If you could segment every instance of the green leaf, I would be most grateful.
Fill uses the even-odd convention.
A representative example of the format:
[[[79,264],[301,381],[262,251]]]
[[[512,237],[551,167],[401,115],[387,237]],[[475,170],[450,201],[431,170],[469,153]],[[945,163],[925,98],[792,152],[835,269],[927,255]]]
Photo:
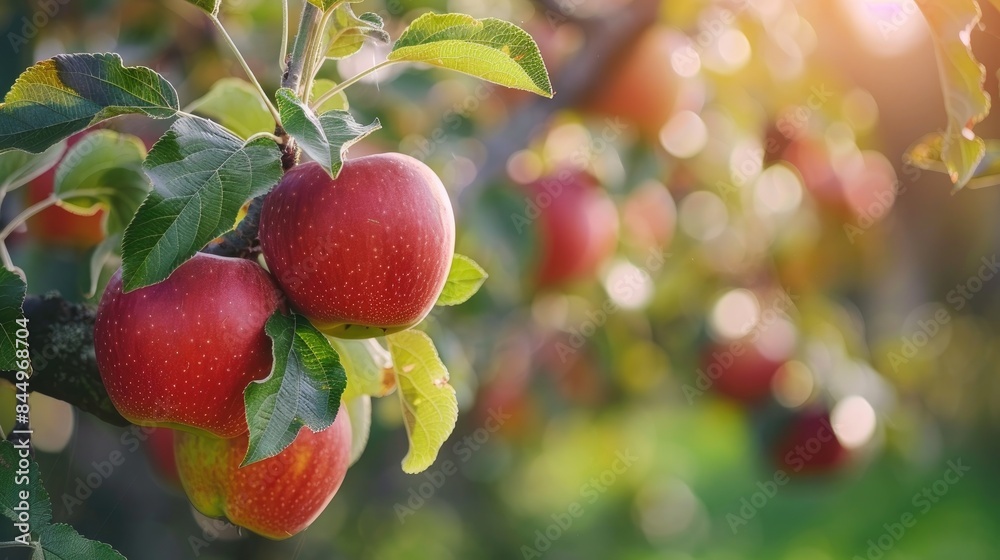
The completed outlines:
[[[317,108],[315,112],[321,114],[332,111],[347,111],[349,107],[348,99],[344,91],[340,91]],[[314,81],[312,91],[310,103],[314,103],[318,99],[338,85],[334,81],[326,79],[318,79]]]
[[[320,115],[320,122],[330,146],[331,168],[332,174],[335,178],[339,173],[348,150],[352,146],[370,134],[382,128],[380,122],[377,118],[370,125],[363,125],[357,122],[348,111],[330,111]]]
[[[493,18],[479,20],[464,14],[436,14],[428,13],[416,19],[401,36],[388,57],[390,61],[421,62],[458,71],[505,86],[529,91],[552,98],[553,92],[546,68],[536,43],[529,34],[511,23]]]
[[[214,84],[207,94],[190,104],[189,111],[215,120],[242,138],[246,139],[258,133],[275,131],[276,122],[253,85],[239,78],[229,77],[220,80]]]
[[[384,29],[384,22],[379,14],[371,13],[365,13],[360,16],[355,15],[349,4],[345,4],[335,14],[334,24],[330,28],[326,57],[332,59],[343,59],[357,53],[368,39],[386,44],[392,39]]]
[[[31,181],[55,165],[62,156],[66,148],[66,142],[58,142],[40,154],[33,154],[19,150],[12,150],[0,153],[0,185],[5,185],[8,192],[17,188]]]
[[[56,171],[54,193],[60,200],[59,205],[72,212],[85,215],[93,215],[102,207],[106,209],[105,230],[109,235],[123,232],[149,191],[149,183],[142,170],[142,164],[146,154],[145,146],[141,139],[109,130],[99,130],[86,135],[68,151]]]
[[[190,3],[202,9],[206,12],[214,16],[217,15],[221,6],[222,0],[186,0]]]
[[[125,231],[123,242],[123,275],[125,291],[131,291],[164,280],[179,266],[212,240],[233,228],[240,209],[247,200],[267,192],[280,180],[282,173],[279,148],[272,140],[261,138],[247,144],[217,124],[197,117],[183,117],[174,124],[148,154],[144,167],[154,187]]]
[[[441,447],[455,429],[458,413],[457,397],[455,391],[448,383],[449,375],[428,335],[420,331],[410,330],[386,336],[398,381],[400,401],[403,408],[403,417],[410,443],[410,449],[402,463],[403,472],[414,474],[424,471],[434,463]]]
[[[347,382],[345,372],[337,354],[324,336],[303,317],[295,314],[287,316],[278,311],[268,320],[265,329],[272,341],[273,365],[269,378],[249,384],[244,394],[249,430],[249,446],[243,466],[274,456],[290,445],[302,427],[306,426],[315,432],[328,428],[335,420]]]
[[[16,364],[18,360],[16,358],[17,343],[16,331],[24,327],[17,322],[23,319],[23,304],[26,292],[26,284],[24,279],[19,273],[0,267],[0,370],[7,371],[17,370]]]
[[[944,142],[944,135],[940,133],[932,133],[925,136],[909,148],[904,156],[906,163],[919,168],[937,172],[947,173],[947,168],[943,160],[942,149]],[[966,188],[975,189],[1000,185],[1000,140],[986,140],[984,144],[985,148],[985,155],[975,169],[966,185]]]
[[[436,303],[439,306],[452,306],[462,304],[472,297],[477,292],[488,277],[488,275],[483,268],[470,258],[459,254],[455,254],[453,260],[446,283]]]
[[[325,168],[334,178],[338,175],[343,163],[343,159],[350,146],[381,127],[377,119],[370,125],[364,126],[357,122],[348,111],[330,111],[318,117],[293,91],[287,88],[281,88],[277,94],[277,104],[284,128],[311,158]]]
[[[85,278],[86,288],[84,291],[85,297],[90,298],[95,296],[97,292],[102,270],[107,262],[113,255],[120,256],[121,252],[122,233],[120,232],[105,237],[92,251],[88,261],[87,273]]]
[[[280,88],[276,94],[277,106],[284,129],[312,159],[329,171],[331,170],[331,160],[330,145],[317,115],[289,88]],[[331,172],[334,177],[336,173]]]
[[[22,500],[19,495],[21,491],[26,491],[30,494],[26,500],[30,517],[30,524],[33,529],[50,524],[52,515],[50,498],[40,479],[40,468],[34,460],[30,461],[27,474],[28,478],[26,485],[18,479],[21,473],[18,474],[21,449],[15,446],[20,444],[16,435],[13,441],[0,441],[0,512],[10,520],[16,522],[19,510],[23,510]]]
[[[101,542],[85,538],[69,525],[63,524],[41,526],[36,532],[36,538],[43,553],[44,560],[65,560],[76,559],[99,560],[125,560],[125,557],[109,545]]]
[[[985,80],[985,69],[975,58],[970,44],[971,32],[979,22],[981,14],[978,4],[973,0],[921,0],[918,4],[929,24],[935,48],[943,90],[948,121],[941,148],[941,158],[956,190],[963,188],[972,177],[979,163],[985,154],[985,145],[982,139],[975,136],[971,129],[978,123],[983,120],[990,110],[990,98],[983,88]]]
[[[339,355],[347,376],[348,382],[347,388],[342,398],[347,401],[363,395],[382,397],[391,393],[396,387],[396,381],[395,374],[392,368],[392,359],[389,353],[374,339],[353,340],[328,337],[329,341]]]
[[[20,76],[0,106],[0,153],[13,148],[35,153],[43,152],[61,140],[98,122],[122,114],[139,113],[155,118],[170,118],[179,110],[177,92],[164,78],[152,70],[144,67],[124,67],[119,54],[104,54],[76,54],[62,55],[40,62],[29,68]]]
[[[361,395],[349,400],[345,400],[345,409],[350,417],[352,435],[349,465],[353,465],[362,455],[367,445],[370,434],[372,419],[372,412],[371,397],[367,395]]]

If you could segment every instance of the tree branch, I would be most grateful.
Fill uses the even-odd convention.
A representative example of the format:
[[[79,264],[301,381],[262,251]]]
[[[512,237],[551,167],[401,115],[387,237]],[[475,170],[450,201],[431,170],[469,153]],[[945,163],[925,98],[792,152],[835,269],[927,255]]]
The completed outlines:
[[[113,425],[126,426],[130,423],[120,415],[113,405],[103,385],[97,365],[94,347],[94,324],[96,311],[92,306],[69,302],[55,293],[44,296],[30,296],[25,299],[23,310],[30,326],[29,342],[33,372],[29,382],[31,390],[69,403]],[[0,378],[15,382],[15,371],[0,372]]]

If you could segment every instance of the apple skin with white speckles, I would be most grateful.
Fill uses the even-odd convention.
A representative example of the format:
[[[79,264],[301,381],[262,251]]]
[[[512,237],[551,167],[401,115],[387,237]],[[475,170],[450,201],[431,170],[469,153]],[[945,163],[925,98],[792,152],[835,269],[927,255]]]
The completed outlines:
[[[268,266],[287,295],[291,304],[325,334],[343,338],[369,338],[405,330],[419,323],[430,312],[444,287],[454,254],[456,220],[445,187],[431,169],[414,158],[400,154],[380,154],[347,161],[335,181],[316,163],[307,163],[291,169],[266,200],[261,215],[260,242]]]
[[[110,280],[99,305],[94,332],[96,357],[102,380],[115,407],[128,420],[139,425],[203,431],[221,437],[234,437],[248,431],[243,394],[250,382],[267,377],[272,367],[271,343],[264,330],[267,319],[283,304],[280,290],[264,269],[250,260],[219,257],[200,253],[180,266],[167,280],[124,294],[120,269]]]
[[[274,457],[240,468],[249,444],[247,436],[225,439],[179,432],[175,434],[176,463],[184,489],[195,508],[209,517],[226,518],[233,523],[266,537],[277,540],[288,538],[304,530],[321,514],[341,486],[350,463],[351,429],[349,416],[342,406],[332,426],[316,434],[307,427],[302,428],[291,445]]]

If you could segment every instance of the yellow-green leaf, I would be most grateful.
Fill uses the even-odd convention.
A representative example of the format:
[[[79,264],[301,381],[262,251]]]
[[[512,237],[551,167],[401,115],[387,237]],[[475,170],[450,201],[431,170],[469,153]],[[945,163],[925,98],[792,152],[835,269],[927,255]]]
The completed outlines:
[[[947,168],[942,159],[941,149],[944,143],[944,137],[942,133],[931,133],[922,138],[908,149],[904,157],[907,163],[919,168],[937,172],[947,173]],[[966,188],[975,189],[1000,185],[1000,140],[985,140],[985,154],[975,169],[967,183]]]
[[[342,398],[347,401],[363,395],[381,397],[391,394],[396,387],[396,378],[392,366],[392,359],[389,353],[374,339],[352,340],[327,337],[330,343],[339,355],[347,376],[347,387]]]
[[[386,336],[397,377],[404,422],[410,443],[410,448],[402,463],[403,472],[414,474],[424,471],[434,463],[441,447],[455,429],[458,412],[457,397],[454,389],[448,383],[449,375],[428,334],[415,330],[409,330]]]
[[[332,97],[316,108],[316,113],[321,115],[331,111],[345,111],[349,110],[349,104],[348,99],[344,91],[340,91]],[[313,103],[322,96],[331,90],[337,85],[334,81],[326,79],[318,79],[314,81],[310,103]]]
[[[176,91],[164,78],[149,68],[139,67],[124,67],[120,55],[110,54],[75,54],[59,55],[34,65],[21,74],[0,105],[0,153],[14,148],[33,153],[42,152],[63,139],[100,121],[123,114],[137,113],[156,118],[171,118],[179,109]]]
[[[977,167],[985,154],[985,143],[973,133],[973,127],[985,118],[990,109],[990,98],[983,88],[985,80],[985,69],[976,59],[971,48],[971,32],[979,22],[981,15],[979,6],[975,0],[920,0],[918,4],[929,24],[934,43],[943,90],[948,121],[940,151],[942,161],[956,190],[963,188],[973,176]]]
[[[439,306],[452,306],[464,303],[476,293],[489,276],[480,265],[470,258],[459,254],[455,254],[453,260],[446,283],[436,303]]]
[[[530,91],[551,98],[553,93],[547,70],[536,43],[528,33],[510,23],[494,18],[478,19],[462,14],[436,14],[428,13],[418,18],[405,30],[388,57],[390,61],[420,62],[458,71],[508,87]]]
[[[254,86],[244,80],[237,78],[223,78],[214,84],[208,93],[191,104],[189,111],[213,119],[241,138],[246,139],[257,133],[274,131],[276,123]]]

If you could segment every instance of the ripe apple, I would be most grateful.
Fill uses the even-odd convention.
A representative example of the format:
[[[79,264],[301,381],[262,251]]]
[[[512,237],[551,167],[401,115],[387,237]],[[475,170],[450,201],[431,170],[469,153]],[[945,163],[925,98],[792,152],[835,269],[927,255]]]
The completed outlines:
[[[713,344],[704,354],[702,371],[712,380],[711,389],[717,393],[743,403],[752,404],[764,399],[770,394],[772,380],[786,360],[777,360],[763,354],[755,344],[737,341],[727,344]]]
[[[831,424],[829,412],[824,409],[811,409],[797,413],[782,431],[774,448],[774,457],[778,466],[790,474],[818,474],[830,472],[842,465],[849,458],[850,453],[840,442]]]
[[[419,323],[433,307],[445,283],[454,254],[455,220],[447,191],[433,171],[417,159],[401,154],[381,154],[347,161],[336,181],[317,163],[307,163],[291,169],[265,200],[261,218],[260,243],[268,266],[293,305],[327,335],[344,338],[369,338],[405,330]]]
[[[104,210],[98,210],[95,214],[86,216],[73,213],[57,206],[51,206],[26,221],[30,236],[46,244],[65,246],[81,249],[93,248],[104,239],[103,224]],[[29,183],[26,190],[26,202],[29,206],[45,200],[54,192],[57,165],[47,170]],[[73,146],[89,132],[85,131],[69,137],[67,141],[67,149]]]
[[[307,528],[322,512],[341,486],[350,462],[351,427],[348,413],[342,406],[332,426],[316,434],[307,427],[302,428],[291,445],[274,457],[240,468],[248,447],[248,435],[225,439],[180,432],[176,432],[176,462],[183,486],[194,507],[208,517],[224,517],[233,523],[274,540],[289,538]]]
[[[628,49],[619,63],[612,67],[608,80],[596,92],[587,107],[603,115],[622,118],[640,127],[647,135],[656,137],[678,108],[678,102],[682,95],[682,77],[673,69],[672,58],[687,45],[683,35],[663,25],[654,25],[643,32]]]
[[[591,175],[582,172],[564,171],[526,186],[530,199],[529,207],[536,208],[540,251],[535,279],[538,287],[552,287],[593,276],[604,262],[614,254],[618,244],[619,222],[615,205]]]
[[[110,280],[99,305],[94,332],[96,357],[103,382],[114,405],[125,418],[138,425],[205,431],[220,437],[234,437],[247,431],[243,394],[249,382],[267,377],[271,368],[271,343],[264,330],[265,323],[281,304],[280,292],[267,273],[253,261],[219,257],[200,253],[180,266],[166,281],[124,294],[120,269]]]

